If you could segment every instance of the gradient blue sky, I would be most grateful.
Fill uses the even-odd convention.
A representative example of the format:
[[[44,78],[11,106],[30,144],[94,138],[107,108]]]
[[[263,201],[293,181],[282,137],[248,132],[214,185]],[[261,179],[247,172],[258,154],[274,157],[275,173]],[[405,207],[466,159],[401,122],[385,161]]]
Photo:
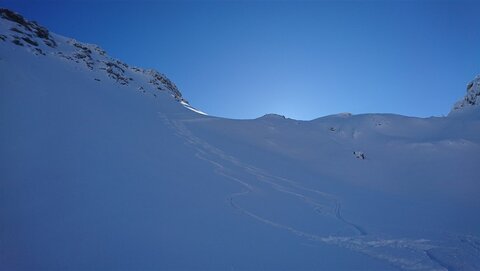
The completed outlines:
[[[253,118],[272,112],[298,119],[312,119],[320,116],[342,112],[362,113],[373,112],[395,113],[414,116],[447,115],[453,103],[464,95],[467,82],[480,72],[480,1],[461,2],[418,1],[290,2],[230,2],[88,1],[0,1],[0,6],[10,8],[44,25],[54,32],[86,42],[98,44],[112,56],[136,66],[154,68],[166,74],[178,85],[186,99],[194,106],[212,115],[236,118]]]

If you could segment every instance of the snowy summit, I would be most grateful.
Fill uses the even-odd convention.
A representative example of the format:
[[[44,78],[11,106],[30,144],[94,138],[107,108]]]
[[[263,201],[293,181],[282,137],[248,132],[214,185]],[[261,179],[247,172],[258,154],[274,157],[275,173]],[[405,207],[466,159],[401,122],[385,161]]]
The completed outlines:
[[[480,105],[480,75],[479,75],[475,77],[475,79],[468,83],[467,88],[467,93],[465,97],[461,100],[456,103],[453,108],[453,111],[457,110],[461,110],[462,108],[469,107],[477,107],[477,109]]]
[[[116,59],[112,58],[102,49],[99,46],[80,42],[51,33],[45,28],[32,21],[28,21],[22,16],[14,12],[7,9],[0,9],[0,15],[2,19],[0,40],[21,47],[37,56],[42,56],[55,57],[78,64],[82,68],[115,81],[119,84],[134,88],[145,94],[156,96],[158,92],[165,91],[169,93],[177,100],[187,104],[177,86],[163,74],[151,69],[144,69],[130,66]],[[94,79],[100,81],[99,77]]]

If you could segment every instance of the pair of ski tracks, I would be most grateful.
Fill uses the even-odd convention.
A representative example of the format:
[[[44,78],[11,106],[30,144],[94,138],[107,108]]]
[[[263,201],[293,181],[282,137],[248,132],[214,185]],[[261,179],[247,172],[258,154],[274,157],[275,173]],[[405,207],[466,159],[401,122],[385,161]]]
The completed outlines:
[[[160,117],[166,125],[170,127],[178,137],[184,139],[189,146],[196,150],[196,157],[212,165],[215,173],[233,181],[239,184],[244,190],[232,194],[227,198],[230,205],[239,212],[260,222],[282,230],[285,230],[297,236],[324,243],[335,245],[353,250],[374,258],[385,261],[395,267],[405,270],[450,270],[429,255],[428,251],[431,246],[426,245],[427,249],[415,249],[417,242],[423,243],[429,240],[413,240],[411,245],[408,244],[409,240],[389,240],[369,241],[361,239],[369,234],[360,226],[347,220],[342,216],[341,209],[341,203],[337,198],[330,194],[320,191],[302,186],[296,182],[289,179],[269,174],[260,169],[242,162],[195,136],[185,126],[182,120],[173,120],[168,118],[159,112]],[[290,226],[273,221],[249,211],[239,205],[235,201],[236,198],[243,197],[254,192],[256,188],[251,184],[234,175],[229,168],[222,164],[231,164],[246,173],[251,175],[259,182],[270,185],[275,190],[299,198],[312,207],[319,215],[331,215],[345,225],[353,229],[357,232],[357,236],[347,237],[340,237],[330,236],[324,237],[302,231]],[[375,244],[373,245],[369,244],[374,242],[388,244],[392,242],[397,246],[406,242],[405,246],[424,253],[428,259],[441,266],[442,269],[436,269],[419,261],[411,261],[386,254],[377,253],[369,249],[379,247]],[[329,202],[331,206],[327,206],[308,196],[303,193],[312,193],[319,196],[323,200]],[[214,158],[208,157],[216,157],[217,159],[226,163],[217,162]]]

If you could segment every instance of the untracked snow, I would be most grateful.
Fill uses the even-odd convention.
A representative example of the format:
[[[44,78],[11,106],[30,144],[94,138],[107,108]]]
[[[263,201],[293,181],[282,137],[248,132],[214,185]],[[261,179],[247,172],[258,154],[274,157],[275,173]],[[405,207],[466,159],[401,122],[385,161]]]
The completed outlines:
[[[467,95],[447,117],[417,118],[390,114],[332,115],[309,121],[300,121],[272,114],[252,120],[232,120],[206,115],[186,102],[175,84],[164,75],[155,71],[134,67],[113,58],[96,45],[86,44],[54,34],[8,10],[0,11],[0,270],[199,270],[480,270],[480,180],[478,167],[480,150],[480,113],[478,99],[478,77],[468,86]]]

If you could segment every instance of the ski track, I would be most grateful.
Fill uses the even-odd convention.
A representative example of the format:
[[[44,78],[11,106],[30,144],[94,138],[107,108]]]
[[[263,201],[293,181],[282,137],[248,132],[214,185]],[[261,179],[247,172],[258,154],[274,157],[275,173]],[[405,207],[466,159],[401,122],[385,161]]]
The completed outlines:
[[[451,266],[445,263],[439,259],[434,255],[429,251],[431,250],[425,250],[425,254],[429,257],[428,258],[437,263],[441,266],[445,268],[446,270],[451,271],[455,271],[455,269]]]
[[[342,206],[340,200],[333,195],[317,190],[302,186],[298,182],[282,177],[273,175],[253,166],[240,161],[236,158],[226,154],[222,151],[197,137],[183,124],[183,120],[173,120],[176,118],[167,118],[163,113],[158,114],[165,124],[172,129],[177,136],[185,140],[187,145],[195,149],[197,158],[211,164],[214,168],[215,173],[233,181],[243,187],[242,191],[234,193],[228,196],[229,205],[242,214],[262,223],[288,232],[302,238],[309,240],[337,246],[355,251],[376,259],[386,262],[392,266],[404,270],[436,270],[441,271],[456,270],[453,266],[448,265],[429,251],[440,245],[426,239],[384,239],[376,235],[370,234],[362,227],[344,218],[341,211]],[[302,200],[308,208],[313,208],[316,213],[324,217],[335,218],[344,225],[354,230],[357,234],[352,236],[322,236],[306,232],[291,226],[276,222],[245,209],[235,202],[235,198],[244,197],[255,192],[257,188],[251,181],[235,176],[235,171],[225,165],[229,164],[236,169],[240,169],[245,173],[252,176],[252,180],[269,185],[273,190]],[[316,197],[309,196],[308,193],[316,195]],[[472,242],[468,244],[475,246]]]

